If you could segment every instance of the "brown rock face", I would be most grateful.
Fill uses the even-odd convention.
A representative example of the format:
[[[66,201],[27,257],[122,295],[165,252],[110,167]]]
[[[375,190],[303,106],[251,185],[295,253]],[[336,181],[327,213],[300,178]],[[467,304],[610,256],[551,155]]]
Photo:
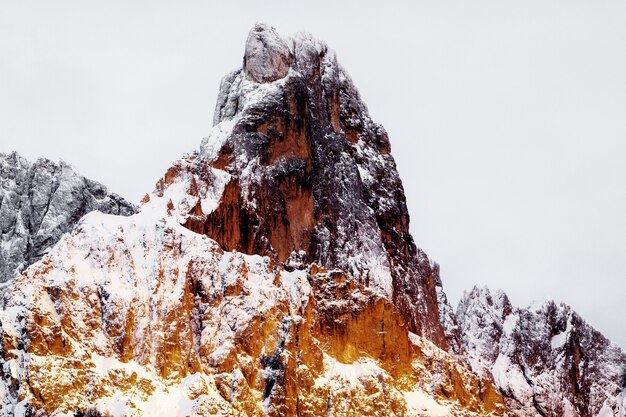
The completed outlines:
[[[314,265],[312,269],[312,276],[317,322],[316,338],[328,347],[328,354],[342,363],[353,363],[363,356],[378,359],[393,378],[411,374],[411,346],[408,336],[408,331],[397,309],[385,299],[377,296],[365,287],[350,279],[341,271],[319,273]]]

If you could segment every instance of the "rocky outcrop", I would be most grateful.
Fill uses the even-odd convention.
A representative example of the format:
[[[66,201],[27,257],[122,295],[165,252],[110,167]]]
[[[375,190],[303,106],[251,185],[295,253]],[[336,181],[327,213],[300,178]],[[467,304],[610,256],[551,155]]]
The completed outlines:
[[[493,293],[486,288],[475,288],[465,295],[459,304],[457,312],[463,331],[463,336],[468,358],[473,368],[479,375],[491,379],[501,391],[509,408],[518,415],[573,416],[619,415],[620,372],[626,362],[626,354],[583,320],[568,306],[550,301],[543,304],[523,309],[513,307],[504,293],[499,291]]]
[[[291,51],[286,42],[273,29],[261,24],[257,24],[250,32],[247,39],[244,58],[244,70],[248,78],[253,81],[260,83],[264,83],[271,82],[286,77],[293,61],[293,56]]]
[[[64,162],[56,163],[46,159],[40,159],[32,164],[15,153],[6,155],[0,154],[0,285],[7,282],[23,271],[26,267],[42,258],[45,253],[88,212],[96,210],[106,213],[121,215],[131,215],[134,211],[134,207],[117,195],[109,192],[104,186],[81,176],[70,166]]]
[[[490,376],[489,371],[500,353],[500,346],[498,342],[503,336],[505,319],[513,312],[513,308],[506,294],[499,290],[492,292],[487,288],[474,287],[469,293],[464,294],[457,308],[456,315],[461,328],[461,333],[466,352],[466,356],[473,370],[483,376]]]

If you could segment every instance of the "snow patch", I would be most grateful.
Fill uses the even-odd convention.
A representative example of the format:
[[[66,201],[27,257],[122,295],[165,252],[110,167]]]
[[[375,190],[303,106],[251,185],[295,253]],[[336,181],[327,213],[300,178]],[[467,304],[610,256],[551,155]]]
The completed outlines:
[[[551,348],[554,350],[560,348],[566,343],[573,326],[570,319],[569,321],[568,319],[566,330],[558,334],[553,336],[551,339]]]
[[[451,411],[450,407],[440,403],[431,395],[421,390],[418,389],[410,392],[403,392],[404,397],[407,404],[407,410],[411,415],[420,416],[425,415],[431,417],[442,417],[451,415]]]

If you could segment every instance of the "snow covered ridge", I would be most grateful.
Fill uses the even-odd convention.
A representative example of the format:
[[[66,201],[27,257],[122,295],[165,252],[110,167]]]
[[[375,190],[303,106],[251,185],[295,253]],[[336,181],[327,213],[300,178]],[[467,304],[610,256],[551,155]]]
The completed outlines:
[[[32,164],[16,153],[6,154],[0,153],[0,286],[7,287],[6,283],[19,274],[29,265],[40,259],[60,238],[63,234],[71,230],[84,214],[96,210],[111,214],[128,215],[134,213],[134,207],[117,195],[109,192],[103,185],[83,177],[65,162],[55,163],[46,159],[39,159]],[[0,295],[5,291],[1,288]]]
[[[520,415],[573,416],[622,416],[624,412],[620,392],[623,388],[622,374],[626,366],[626,354],[583,320],[568,306],[550,301],[527,308],[514,308],[502,291],[491,292],[486,288],[475,287],[460,300],[457,311],[468,359],[474,371],[485,377],[491,378],[500,389],[510,409]]]

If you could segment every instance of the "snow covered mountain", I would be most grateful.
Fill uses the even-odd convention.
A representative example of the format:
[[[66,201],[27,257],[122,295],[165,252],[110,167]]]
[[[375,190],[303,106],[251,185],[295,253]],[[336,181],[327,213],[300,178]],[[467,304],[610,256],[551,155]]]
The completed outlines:
[[[501,291],[492,292],[485,288],[474,287],[459,303],[457,314],[460,323],[467,356],[473,370],[483,377],[490,378],[500,389],[510,410],[518,415],[565,416],[623,416],[624,412],[622,403],[623,397],[617,397],[624,386],[623,374],[626,363],[626,354],[583,320],[568,306],[550,301],[527,308],[514,308],[506,295]]]
[[[23,271],[26,267],[40,259],[60,238],[63,234],[71,230],[84,214],[94,210],[120,215],[131,215],[134,211],[134,207],[115,194],[109,193],[105,187],[98,183],[83,177],[65,162],[55,163],[46,159],[40,159],[32,164],[14,152],[7,155],[0,153],[0,287],[5,288],[10,280]]]
[[[117,415],[259,415],[503,415],[503,400],[490,383],[475,376],[462,361],[448,354],[444,330],[440,324],[434,273],[426,254],[417,250],[408,231],[408,211],[385,130],[371,120],[351,80],[324,43],[303,33],[285,41],[271,27],[256,25],[248,37],[243,68],[223,78],[213,129],[198,151],[177,161],[144,199],[137,214],[127,217],[91,212],[42,259],[20,275],[7,293],[7,306],[2,315],[2,382],[0,390],[1,415],[69,415],[90,410]]]
[[[403,189],[384,128],[373,121],[348,75],[326,44],[305,33],[284,40],[269,26],[258,24],[251,30],[246,43],[243,67],[223,78],[212,129],[196,151],[175,161],[130,217],[91,211],[42,258],[28,268],[8,287],[5,310],[0,313],[0,417],[98,415],[127,416],[481,416],[590,415],[590,411],[614,414],[618,408],[619,374],[615,375],[622,353],[568,311],[524,313],[511,307],[505,296],[468,296],[456,314],[445,296],[438,268],[413,242]],[[544,337],[553,353],[540,359],[519,352],[536,341],[538,349],[545,349]],[[557,394],[567,397],[573,408],[558,408]],[[525,381],[518,383],[518,363]],[[584,374],[594,381],[580,385]],[[570,401],[568,389],[578,387]],[[575,363],[578,374],[568,375]],[[594,371],[607,373],[592,379]]]

